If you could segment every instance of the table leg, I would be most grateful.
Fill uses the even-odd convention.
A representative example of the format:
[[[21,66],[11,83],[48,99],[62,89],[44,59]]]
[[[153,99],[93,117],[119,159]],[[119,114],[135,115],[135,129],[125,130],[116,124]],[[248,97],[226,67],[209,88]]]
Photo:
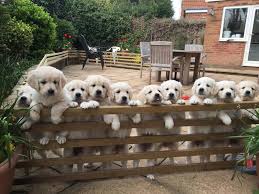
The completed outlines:
[[[161,71],[156,71],[156,78],[157,82],[160,82],[161,80]]]
[[[183,85],[188,85],[189,83],[189,73],[190,69],[191,55],[186,53],[185,58],[185,63],[183,67]]]
[[[193,81],[194,83],[196,79],[198,79],[199,70],[200,62],[200,54],[197,54],[195,58],[194,75],[193,73]]]

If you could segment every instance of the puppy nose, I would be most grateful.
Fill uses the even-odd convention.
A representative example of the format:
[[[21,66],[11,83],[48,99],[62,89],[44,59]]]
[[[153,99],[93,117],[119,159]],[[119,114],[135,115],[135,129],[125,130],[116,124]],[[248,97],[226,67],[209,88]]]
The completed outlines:
[[[125,96],[123,96],[122,99],[122,101],[127,101],[127,97]]]
[[[97,95],[101,95],[102,93],[102,91],[101,90],[97,90],[96,93]]]
[[[155,95],[156,98],[159,98],[160,96],[159,92],[158,94],[157,92]]]
[[[22,101],[26,101],[27,99],[27,97],[23,96],[19,99]]]
[[[252,93],[250,91],[246,91],[245,93],[246,95],[250,95]]]
[[[76,93],[75,95],[77,98],[81,97],[81,94],[80,93]]]
[[[53,95],[54,94],[54,90],[53,89],[49,89],[48,92],[49,95]]]
[[[170,93],[169,96],[169,97],[173,98],[171,97],[174,97],[174,93]]]
[[[231,97],[232,94],[229,92],[227,92],[226,95],[227,97]]]
[[[204,92],[204,88],[200,88],[199,91],[200,92]]]

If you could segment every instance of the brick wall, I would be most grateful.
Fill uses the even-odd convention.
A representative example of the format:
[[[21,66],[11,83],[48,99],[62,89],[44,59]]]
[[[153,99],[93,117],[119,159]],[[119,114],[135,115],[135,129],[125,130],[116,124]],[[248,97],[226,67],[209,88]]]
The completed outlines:
[[[206,21],[205,40],[204,44],[205,48],[205,51],[207,55],[207,64],[215,66],[235,67],[239,67],[242,65],[246,42],[220,42],[219,40],[221,27],[223,8],[226,7],[231,6],[248,5],[252,5],[259,4],[259,0],[227,0],[225,1],[208,3],[209,10],[212,7],[215,11],[215,16],[208,15]]]
[[[184,17],[188,19],[201,20],[202,18],[202,20],[206,19],[207,14],[205,13],[190,13],[184,14],[184,11],[187,9],[192,9],[203,8],[207,8],[207,2],[206,4],[205,0],[182,0],[182,17]]]

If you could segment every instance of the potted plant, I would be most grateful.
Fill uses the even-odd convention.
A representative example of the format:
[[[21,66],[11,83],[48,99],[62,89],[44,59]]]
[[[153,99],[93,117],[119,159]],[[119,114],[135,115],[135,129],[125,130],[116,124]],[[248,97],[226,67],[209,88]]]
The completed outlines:
[[[30,146],[29,142],[28,142],[24,136],[24,134],[21,129],[24,119],[15,116],[15,102],[9,106],[1,106],[0,119],[0,184],[0,194],[6,194],[10,193],[14,176],[16,162],[17,162],[18,158],[21,153],[23,146]]]

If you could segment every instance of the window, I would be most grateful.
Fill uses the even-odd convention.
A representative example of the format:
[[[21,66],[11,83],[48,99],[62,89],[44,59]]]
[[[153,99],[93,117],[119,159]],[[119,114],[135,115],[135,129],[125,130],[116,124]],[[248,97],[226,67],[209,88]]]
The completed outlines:
[[[235,41],[245,41],[246,35],[245,30],[246,32],[246,27],[248,11],[248,7],[227,7],[229,8],[224,8],[223,13],[221,30],[220,39],[220,41],[226,41],[230,40]]]

